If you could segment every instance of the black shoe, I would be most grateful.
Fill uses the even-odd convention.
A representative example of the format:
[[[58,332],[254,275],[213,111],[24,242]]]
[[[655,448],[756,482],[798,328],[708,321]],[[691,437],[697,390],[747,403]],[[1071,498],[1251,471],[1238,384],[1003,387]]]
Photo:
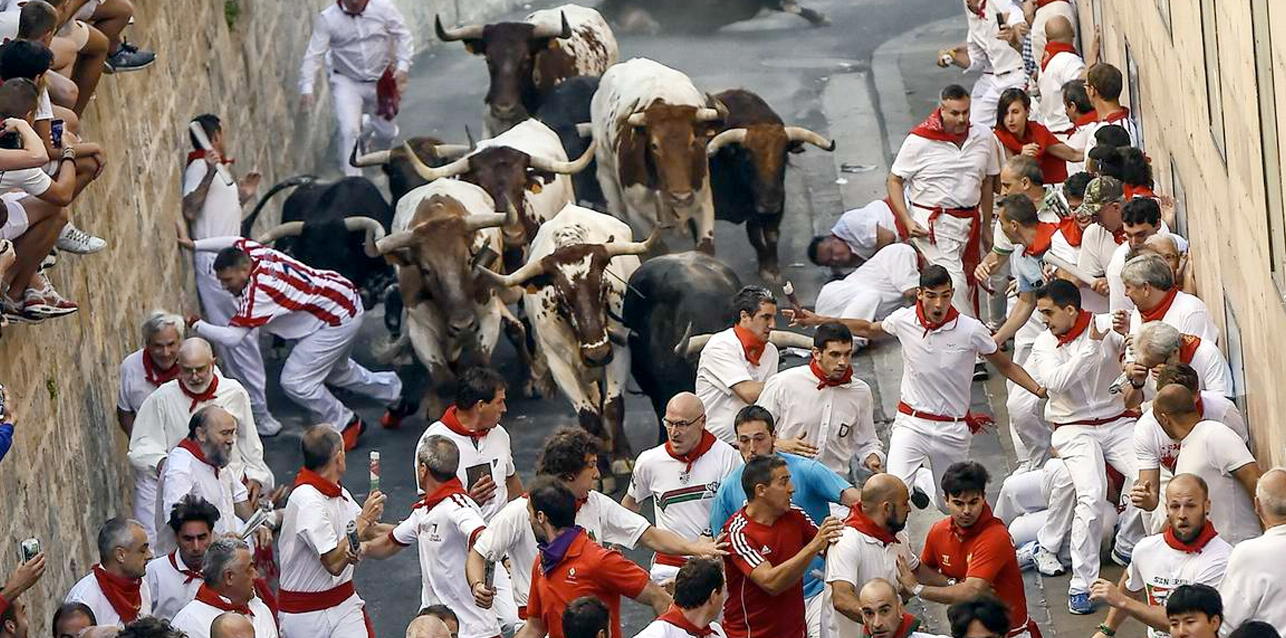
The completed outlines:
[[[105,61],[105,73],[110,73],[137,71],[147,68],[154,63],[156,56],[154,52],[141,50],[123,40],[117,51],[109,56]]]
[[[923,490],[916,486],[912,491],[910,498],[913,505],[918,509],[923,510],[929,507],[930,503],[930,498]]]
[[[975,366],[972,379],[975,381],[983,381],[989,379],[989,372],[984,362],[978,362]]]
[[[402,395],[395,403],[388,407],[387,412],[380,418],[380,425],[385,429],[398,429],[403,419],[417,412],[419,407],[418,402],[408,398]]]

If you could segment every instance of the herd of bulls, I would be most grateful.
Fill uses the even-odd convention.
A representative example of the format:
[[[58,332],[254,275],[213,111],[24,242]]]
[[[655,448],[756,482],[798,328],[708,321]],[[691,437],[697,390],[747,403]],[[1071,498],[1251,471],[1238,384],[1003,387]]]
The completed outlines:
[[[571,5],[533,12],[524,21],[435,29],[441,41],[461,41],[470,52],[485,57],[490,74],[484,121],[490,139],[462,145],[415,137],[399,148],[367,153],[353,149],[351,164],[382,167],[394,204],[390,206],[371,181],[354,176],[330,183],[299,177],[275,186],[246,221],[247,231],[270,196],[294,186],[283,208],[281,224],[261,235],[311,265],[340,272],[358,284],[368,305],[384,298],[389,325],[398,334],[390,354],[410,349],[429,372],[428,415],[436,418],[462,367],[487,364],[503,328],[524,362],[525,395],[557,389],[572,402],[582,426],[600,438],[617,474],[627,473],[633,455],[624,432],[624,390],[631,373],[660,414],[667,398],[694,385],[695,368],[685,349],[676,347],[688,334],[723,330],[733,318],[709,309],[724,308],[741,285],[735,271],[713,258],[715,217],[745,225],[764,279],[778,282],[777,245],[788,156],[810,144],[829,151],[835,143],[810,130],[785,124],[763,99],[747,90],[703,93],[686,74],[643,57],[618,63],[618,45],[606,20],[594,9]],[[697,250],[640,260],[664,251],[659,233],[678,230]]]

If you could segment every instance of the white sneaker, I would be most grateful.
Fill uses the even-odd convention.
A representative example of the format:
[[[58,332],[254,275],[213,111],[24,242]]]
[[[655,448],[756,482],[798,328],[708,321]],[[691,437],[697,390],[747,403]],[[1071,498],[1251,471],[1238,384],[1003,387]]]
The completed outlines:
[[[64,226],[56,243],[56,247],[61,250],[77,254],[90,254],[102,251],[107,245],[107,241],[79,230],[70,223]]]
[[[253,417],[255,421],[257,431],[261,437],[271,437],[277,435],[281,430],[283,426],[271,413],[264,412],[262,413],[255,413]]]
[[[1066,572],[1066,569],[1056,555],[1039,545],[1033,553],[1032,557],[1038,572],[1045,576],[1051,577],[1058,576]]]

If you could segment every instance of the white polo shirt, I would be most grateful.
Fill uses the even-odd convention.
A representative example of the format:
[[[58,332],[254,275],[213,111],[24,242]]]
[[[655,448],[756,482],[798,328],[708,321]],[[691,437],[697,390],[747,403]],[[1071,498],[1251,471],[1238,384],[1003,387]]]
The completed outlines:
[[[1164,608],[1169,593],[1181,585],[1203,584],[1217,589],[1223,581],[1232,547],[1220,534],[1206,544],[1200,552],[1192,553],[1174,549],[1167,544],[1163,534],[1154,534],[1139,541],[1136,545],[1128,569],[1127,589],[1132,592],[1145,591],[1145,602],[1150,606]],[[1169,638],[1169,633],[1148,627],[1149,638]]]
[[[1000,174],[1001,161],[992,131],[971,125],[965,143],[959,148],[953,142],[932,140],[910,133],[903,142],[890,171],[906,182],[909,211],[916,221],[927,228],[927,219],[930,211],[911,204],[949,208],[965,208],[979,205],[982,182],[987,176]]]
[[[1177,329],[1183,334],[1195,335],[1212,344],[1219,343],[1219,332],[1204,302],[1194,295],[1179,291],[1161,321]],[[1139,310],[1135,308],[1131,313],[1130,334],[1136,334],[1144,322]]]
[[[1111,329],[1111,317],[1105,314],[1092,317],[1099,330],[1107,332],[1100,342],[1090,338],[1094,325],[1087,326],[1080,335],[1065,345],[1059,346],[1057,337],[1047,329],[1037,337],[1025,366],[1031,377],[1047,389],[1049,396],[1045,409],[1045,418],[1052,426],[1086,420],[1115,418],[1125,411],[1123,395],[1109,393],[1110,387],[1120,375],[1120,354],[1125,340]]]
[[[815,310],[819,315],[872,321],[881,319],[904,304],[905,292],[917,288],[919,280],[918,260],[916,250],[908,244],[896,243],[885,247],[843,279],[824,284],[815,301]]]
[[[1073,124],[1066,115],[1063,98],[1063,87],[1067,82],[1080,78],[1085,69],[1084,60],[1076,53],[1063,51],[1056,54],[1039,74],[1038,81],[1040,96],[1038,113],[1045,126],[1056,135],[1065,136],[1073,128]],[[1044,55],[1032,50],[1038,63]]]
[[[1249,620],[1261,620],[1269,623],[1281,633],[1286,630],[1286,578],[1282,578],[1281,559],[1286,553],[1286,523],[1265,530],[1262,536],[1250,539],[1234,547],[1229,558],[1227,570],[1220,591],[1227,621],[1219,634],[1224,638],[1234,629]]]
[[[479,507],[484,520],[489,520],[509,502],[507,478],[515,474],[516,470],[512,455],[510,437],[505,428],[499,425],[488,431],[485,436],[475,438],[457,433],[440,420],[435,422],[423,432],[415,448],[416,454],[412,457],[413,470],[418,471],[416,467],[419,450],[423,447],[429,437],[436,435],[444,436],[452,440],[459,450],[460,457],[457,475],[467,490],[471,486],[470,477],[481,477],[482,466],[488,466],[485,470],[491,477],[496,487],[493,498]],[[424,493],[417,486],[417,493]]]
[[[172,507],[188,494],[193,494],[214,505],[221,515],[214,528],[215,536],[239,532],[240,523],[235,510],[235,503],[245,502],[248,498],[248,492],[244,484],[228,468],[218,469],[200,460],[184,447],[176,445],[166,459],[160,481],[160,506],[157,510],[158,542],[163,537],[167,539],[168,545],[174,542],[173,530],[163,523],[168,517]]]
[[[172,626],[186,634],[187,638],[210,638],[210,628],[216,618],[226,611],[199,600],[192,600],[173,618]],[[272,613],[265,603],[256,596],[249,601],[247,606],[252,613],[249,617],[254,627],[254,638],[278,638],[278,629]]]
[[[673,456],[665,444],[644,451],[637,457],[627,494],[639,504],[653,497],[657,527],[673,532],[689,540],[694,540],[703,535],[714,536],[710,527],[710,512],[720,486],[726,477],[743,463],[740,453],[725,442],[716,439],[710,448],[690,464]],[[682,566],[684,558],[657,554],[657,563],[677,566]]]
[[[140,349],[127,356],[119,366],[120,382],[120,387],[117,400],[117,409],[126,412],[137,413],[146,399],[160,387],[148,381],[147,374],[142,357],[147,356],[145,350]]]
[[[188,569],[176,550],[148,561],[145,578],[151,591],[156,593],[152,604],[151,615],[155,617],[170,620],[186,605],[192,601],[203,582],[199,565],[192,575],[185,574],[179,569]]]
[[[1084,229],[1077,264],[1078,268],[1090,276],[1106,278],[1108,265],[1116,251],[1122,244],[1117,242],[1113,233],[1098,223],[1092,223]],[[1100,295],[1087,288],[1080,288],[1084,294],[1094,299],[1093,307],[1110,307],[1110,299],[1106,296]],[[1091,307],[1083,298],[1082,307],[1087,309]]]
[[[870,260],[877,252],[877,229],[882,228],[896,236],[898,232],[893,212],[888,203],[882,199],[877,199],[860,208],[852,209],[844,212],[831,229],[831,234],[843,240],[852,251],[864,260]]]
[[[500,626],[494,610],[477,608],[467,580],[463,576],[470,545],[486,527],[479,507],[464,494],[452,494],[429,508],[422,500],[414,506],[409,516],[389,532],[389,537],[397,544],[404,547],[417,543],[422,575],[422,607],[440,603],[448,606],[459,615],[460,638],[490,638],[500,635]]]
[[[1208,486],[1211,505],[1209,517],[1222,537],[1233,545],[1261,534],[1262,530],[1250,496],[1232,473],[1236,470],[1256,460],[1237,433],[1221,423],[1204,419],[1182,440],[1174,473],[1193,473],[1204,479]]]
[[[241,234],[242,207],[236,182],[227,183],[221,175],[215,175],[212,179],[199,215],[190,222],[191,236],[194,240],[216,237],[236,236]],[[182,190],[182,195],[186,196],[196,190],[210,168],[208,163],[203,159],[198,159],[187,164],[184,171]]]
[[[898,542],[887,545],[875,538],[861,532],[851,526],[845,526],[839,540],[827,550],[825,574],[826,585],[822,621],[830,630],[830,636],[864,636],[861,623],[856,623],[833,608],[832,583],[839,581],[850,583],[859,593],[864,584],[875,578],[882,578],[892,583],[897,581],[897,558],[901,557],[912,571],[919,567],[919,558],[910,546],[909,537],[905,530],[898,532],[895,536]]]
[[[528,498],[524,496],[509,502],[491,521],[475,542],[473,549],[488,560],[499,561],[508,555],[512,568],[511,577],[515,602],[521,608],[525,608],[531,584],[531,569],[539,554],[536,538],[531,528],[528,511]],[[575,523],[585,529],[591,539],[603,545],[612,544],[633,548],[651,525],[645,518],[625,508],[608,496],[592,490],[577,512]]]
[[[1181,443],[1169,437],[1162,428],[1150,406],[1137,422],[1135,427],[1133,440],[1139,470],[1163,469],[1174,475]],[[1234,403],[1218,392],[1201,391],[1202,418],[1222,423],[1235,432],[1243,442],[1249,441],[1245,421]]]
[[[1021,9],[1009,0],[991,0],[985,3],[981,17],[973,13],[964,2],[968,30],[966,42],[971,63],[968,70],[1001,75],[1012,72],[1023,72],[1024,66],[1022,55],[1007,42],[999,38],[1000,29],[996,19],[998,14],[1005,14],[1006,24],[1026,23]]]
[[[121,626],[125,624],[110,603],[100,587],[96,578],[92,570],[74,585],[68,593],[64,602],[81,602],[93,611],[97,626]],[[141,605],[139,617],[146,616],[152,607],[152,596],[146,577],[141,581],[140,590]]]
[[[1109,307],[1111,311],[1122,310],[1134,310],[1134,304],[1125,293],[1124,285],[1121,275],[1131,249],[1127,241],[1119,245],[1109,261],[1105,272],[1105,276],[1108,282],[1110,291],[1109,300]],[[1173,238],[1179,251],[1186,252],[1188,247],[1187,241],[1176,234]],[[1169,229],[1163,219],[1156,235],[1171,236]]]
[[[757,366],[751,364],[745,355],[743,347],[732,327],[712,336],[700,354],[695,383],[695,392],[704,405],[707,417],[707,430],[732,446],[736,441],[734,422],[737,412],[748,405],[732,391],[732,386],[745,381],[767,382],[777,371],[780,356],[777,347],[770,342],[766,344]]]
[[[1226,397],[1232,396],[1234,392],[1229,367],[1218,346],[1205,339],[1201,339],[1190,361],[1184,362],[1191,366],[1198,375],[1199,387],[1202,391],[1212,391]],[[1145,400],[1151,400],[1156,394],[1156,381],[1154,376],[1150,375],[1146,378],[1143,390]],[[1127,360],[1134,359],[1133,354],[1129,354]]]
[[[664,620],[658,618],[645,627],[642,631],[634,635],[634,638],[695,638],[695,635],[690,633],[686,630]],[[707,629],[712,633],[706,634],[711,638],[727,638],[727,634],[718,622],[711,622]]]
[[[799,366],[782,372],[771,379],[757,402],[774,416],[776,437],[780,439],[802,438],[818,448],[816,460],[841,476],[848,476],[850,460],[855,454],[863,464],[870,454],[876,454],[883,464],[884,456],[883,447],[875,432],[873,417],[873,395],[868,384],[855,377],[841,386],[817,388],[820,382],[809,366]]]
[[[972,376],[977,356],[994,354],[997,347],[988,329],[976,319],[962,314],[938,329],[928,332],[919,321],[914,306],[895,311],[881,322],[882,330],[900,340],[904,365],[900,388],[900,399],[916,411],[942,416],[963,418],[968,411],[971,400]]]
[[[281,569],[279,585],[282,590],[294,592],[323,592],[352,581],[354,567],[350,564],[337,576],[331,575],[322,565],[320,557],[336,548],[340,542],[348,542],[345,535],[347,523],[355,519],[362,509],[345,487],[341,487],[341,495],[333,498],[327,497],[310,484],[296,486],[289,496],[278,540]]]

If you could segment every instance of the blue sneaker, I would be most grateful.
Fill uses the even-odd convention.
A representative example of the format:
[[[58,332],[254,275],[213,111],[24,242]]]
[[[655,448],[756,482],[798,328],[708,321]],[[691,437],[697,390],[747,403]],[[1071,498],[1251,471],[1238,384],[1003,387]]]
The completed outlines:
[[[1088,615],[1094,613],[1094,606],[1089,597],[1087,592],[1081,593],[1069,593],[1068,605],[1068,609],[1071,614],[1078,615]]]
[[[1039,547],[1039,542],[1035,540],[1026,543],[1016,549],[1016,554],[1018,565],[1021,571],[1028,571],[1036,567],[1035,554]]]

